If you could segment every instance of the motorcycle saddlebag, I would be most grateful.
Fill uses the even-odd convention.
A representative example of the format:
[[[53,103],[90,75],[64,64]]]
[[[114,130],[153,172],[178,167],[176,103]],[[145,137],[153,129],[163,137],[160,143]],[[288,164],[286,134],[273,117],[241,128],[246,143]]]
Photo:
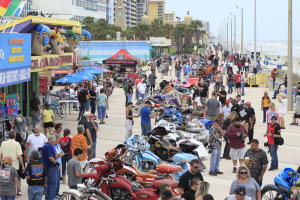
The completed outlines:
[[[173,188],[177,187],[178,186],[178,182],[174,180],[168,179],[162,179],[158,180],[155,180],[153,183],[153,188],[157,190],[159,190],[160,186],[163,184],[167,184],[171,186]]]
[[[154,190],[153,189],[145,188],[146,189],[142,189],[137,192],[136,191],[136,195],[137,199],[142,200],[142,199],[153,200],[157,200],[158,198]]]
[[[177,173],[182,171],[182,168],[181,167],[177,165],[165,164],[161,164],[156,167],[156,171],[159,173],[166,174],[170,174]]]

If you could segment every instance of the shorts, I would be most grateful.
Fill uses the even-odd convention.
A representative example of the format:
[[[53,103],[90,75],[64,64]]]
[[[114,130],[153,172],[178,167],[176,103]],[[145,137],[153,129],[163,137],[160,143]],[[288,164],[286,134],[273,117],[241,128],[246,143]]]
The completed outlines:
[[[293,117],[297,119],[300,118],[300,113],[296,113],[293,115],[295,116]]]
[[[45,122],[44,124],[44,128],[53,128],[54,126],[53,122]]]
[[[245,147],[243,148],[238,149],[232,148],[230,148],[230,154],[231,160],[244,160],[244,156],[246,152],[246,148]]]
[[[237,83],[235,84],[236,88],[241,88],[241,83]]]

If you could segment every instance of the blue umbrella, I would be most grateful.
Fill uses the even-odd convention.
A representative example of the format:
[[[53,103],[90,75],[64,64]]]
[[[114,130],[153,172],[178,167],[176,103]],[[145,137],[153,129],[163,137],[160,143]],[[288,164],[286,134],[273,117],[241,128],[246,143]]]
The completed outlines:
[[[73,74],[73,78],[74,76],[77,80],[78,79],[82,81],[87,80],[93,80],[94,79],[94,75],[93,75],[89,73],[83,72],[78,72],[80,73]]]
[[[101,66],[102,67],[97,67],[100,71],[104,73],[106,72],[110,72],[112,71],[106,68]]]
[[[81,82],[81,80],[79,78],[75,77],[72,75],[67,75],[62,78],[55,81],[57,83],[74,83]]]
[[[103,73],[103,72],[96,68],[92,67],[93,68],[87,68],[82,71],[83,72],[87,72],[91,74],[95,74],[98,75]]]

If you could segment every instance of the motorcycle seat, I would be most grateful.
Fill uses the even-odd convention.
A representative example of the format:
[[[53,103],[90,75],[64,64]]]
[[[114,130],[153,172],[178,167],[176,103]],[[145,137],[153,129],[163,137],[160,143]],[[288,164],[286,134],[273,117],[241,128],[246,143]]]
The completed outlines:
[[[172,154],[173,155],[177,153],[180,153],[182,151],[175,149],[171,149],[169,150],[170,154]]]
[[[185,141],[179,144],[179,145],[183,152],[191,152],[198,148],[199,145],[191,142],[189,141]]]

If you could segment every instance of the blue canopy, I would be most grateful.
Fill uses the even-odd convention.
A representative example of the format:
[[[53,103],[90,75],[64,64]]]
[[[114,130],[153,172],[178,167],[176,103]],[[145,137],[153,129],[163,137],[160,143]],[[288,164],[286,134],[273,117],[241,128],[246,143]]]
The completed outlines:
[[[100,71],[104,73],[109,72],[110,72],[112,71],[102,66],[99,67],[97,67]]]
[[[96,74],[96,75],[100,74],[104,73],[103,72],[99,70],[100,69],[93,67],[89,67],[91,68],[86,68],[81,72],[87,72],[91,74]]]
[[[62,78],[55,81],[57,83],[77,83],[82,81],[78,78],[76,77],[75,77],[72,75],[67,75]]]
[[[87,72],[80,71],[82,72],[79,72],[75,74],[73,74],[74,77],[81,80],[82,81],[89,80],[93,80],[95,76],[94,75]]]

